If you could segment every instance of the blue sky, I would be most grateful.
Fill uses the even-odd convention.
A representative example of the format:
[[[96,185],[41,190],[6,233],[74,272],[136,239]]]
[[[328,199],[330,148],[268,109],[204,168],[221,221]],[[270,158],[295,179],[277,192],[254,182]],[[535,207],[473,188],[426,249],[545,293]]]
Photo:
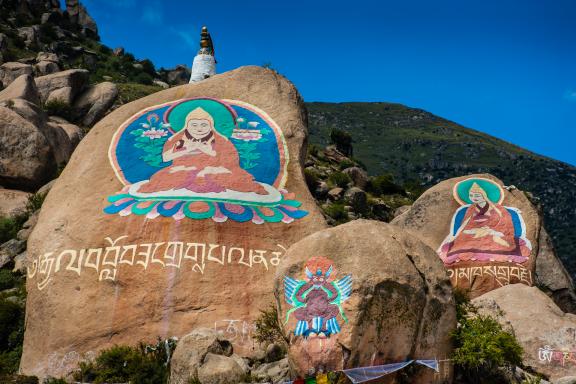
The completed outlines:
[[[576,165],[576,0],[493,0],[313,1],[240,1],[132,0],[83,0],[98,25],[102,41],[111,47],[122,46],[138,58],[150,58],[156,66],[173,67],[178,64],[190,65],[198,46],[200,27],[205,24],[209,27],[215,44],[219,72],[250,64],[260,65],[268,62],[296,85],[306,101],[380,101],[395,102],[423,109],[471,128],[491,134],[541,154]]]

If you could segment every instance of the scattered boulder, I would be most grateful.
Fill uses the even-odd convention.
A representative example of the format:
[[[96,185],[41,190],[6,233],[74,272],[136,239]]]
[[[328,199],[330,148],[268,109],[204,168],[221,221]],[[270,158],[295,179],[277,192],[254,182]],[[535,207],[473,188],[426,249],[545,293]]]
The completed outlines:
[[[574,284],[570,276],[557,256],[550,237],[542,225],[540,231],[538,244],[539,246],[535,270],[537,283],[539,287],[551,296],[554,301],[563,311],[576,314],[576,296]]]
[[[314,195],[319,199],[323,199],[327,196],[330,189],[327,183],[323,181],[321,182],[319,182],[315,190]]]
[[[5,88],[13,81],[19,77],[23,75],[33,75],[33,67],[28,64],[24,64],[17,62],[10,62],[0,65],[0,81]]]
[[[283,347],[276,343],[270,343],[266,348],[264,361],[267,363],[277,361],[281,359],[285,356],[285,349],[281,348]]]
[[[73,88],[69,86],[65,86],[67,87],[58,88],[51,91],[44,103],[48,104],[57,102],[62,103],[70,107],[72,103],[75,96]]]
[[[30,193],[22,191],[6,189],[0,189],[0,217],[8,217],[16,215],[22,213],[26,211],[26,207],[28,200],[31,195]]]
[[[573,374],[576,368],[576,315],[564,313],[546,294],[535,287],[531,287],[521,284],[512,284],[489,292],[473,300],[472,303],[479,308],[479,313],[489,315],[497,319],[506,329],[510,329],[524,350],[523,365],[537,372],[544,374],[554,380]]]
[[[58,56],[56,53],[48,52],[39,52],[36,58],[37,63],[38,62],[50,62],[58,64],[60,61]]]
[[[0,245],[0,268],[2,268],[10,262],[19,254],[23,252],[26,248],[26,242],[16,239],[12,239]]]
[[[359,167],[352,167],[344,169],[343,173],[347,174],[353,182],[354,186],[355,186],[363,190],[365,190],[369,180],[368,175],[366,171]]]
[[[289,359],[291,367],[301,375],[321,369],[328,371],[402,361],[413,358],[447,358],[451,352],[450,334],[456,326],[455,305],[451,287],[442,263],[432,249],[406,231],[386,223],[361,219],[315,233],[294,244],[282,259],[275,281],[275,293],[280,321],[284,326],[284,334],[289,336]],[[302,290],[313,289],[314,284],[322,285],[328,293],[338,289],[335,294],[345,298],[340,306],[325,303],[321,292],[312,291],[301,297]],[[306,301],[306,306],[294,311],[294,306],[288,303],[286,297]],[[427,372],[413,383],[427,383],[432,381]],[[312,319],[321,316],[321,328],[316,328]],[[307,338],[296,334],[307,328]],[[311,283],[312,273],[316,282]],[[316,308],[323,308],[321,312],[316,312]]]
[[[190,70],[187,66],[183,65],[179,65],[174,69],[168,70],[167,75],[167,80],[169,84],[175,85],[179,85],[188,84],[190,79],[191,74]]]
[[[123,56],[125,52],[124,48],[122,47],[118,47],[113,50],[113,54],[116,56]]]
[[[14,98],[16,99],[11,99],[0,102],[0,105],[4,106],[10,109],[15,112],[30,123],[36,127],[42,132],[46,123],[47,119],[46,115],[39,105],[33,103],[28,101],[21,98]]]
[[[348,189],[344,195],[345,200],[353,209],[355,213],[361,214],[367,212],[368,208],[367,198],[367,194],[361,189],[357,187],[353,187]]]
[[[449,179],[440,183],[424,192],[413,204],[410,209],[393,220],[393,224],[410,231],[422,239],[427,245],[436,250],[448,270],[453,286],[469,291],[471,298],[476,297],[507,284],[522,283],[532,286],[535,282],[535,261],[538,250],[538,232],[541,225],[541,219],[538,211],[522,191],[516,189],[506,190],[499,179],[489,174],[478,174]],[[479,203],[471,203],[471,196]]]
[[[27,47],[33,45],[37,45],[39,42],[40,29],[38,25],[34,25],[32,26],[22,27],[17,29],[17,32],[20,37],[24,40]]]
[[[89,72],[84,69],[72,69],[35,78],[36,84],[41,97],[41,101],[45,103],[49,96],[53,91],[61,88],[70,87],[71,89],[71,98],[74,98],[83,91],[88,82]]]
[[[35,189],[46,183],[55,170],[52,151],[45,137],[37,127],[10,109],[0,106],[0,184],[17,189]]]
[[[112,106],[118,95],[118,87],[113,82],[104,82],[91,86],[84,91],[78,98],[74,104],[73,108],[76,118],[81,121],[82,125],[90,127],[103,117],[108,110]]]
[[[62,12],[58,9],[54,10],[51,10],[53,11],[43,13],[41,17],[41,24],[44,24],[49,23],[55,25],[59,25],[62,21]]]
[[[66,0],[66,11],[71,22],[78,25],[82,27],[84,34],[90,37],[98,37],[98,31],[96,23],[91,17],[88,13],[85,7],[77,0]]]
[[[201,384],[235,384],[240,382],[244,374],[244,372],[237,362],[233,358],[225,356],[208,353],[205,357],[203,364],[198,369],[198,379]]]
[[[22,229],[17,233],[17,239],[19,240],[26,241],[28,238],[33,229],[37,222],[38,218],[38,212],[34,212],[23,225]]]
[[[283,359],[269,363],[265,363],[260,365],[251,372],[251,377],[261,382],[282,383],[290,381],[290,367],[288,358],[283,358]]]
[[[305,150],[306,126],[302,101],[293,85],[273,71],[253,66],[217,75],[200,83],[170,88],[119,107],[96,124],[82,140],[43,204],[37,224],[28,239],[27,322],[21,371],[43,377],[64,375],[64,370],[50,363],[54,352],[74,350],[80,354],[109,347],[115,344],[133,344],[168,336],[182,337],[195,328],[208,327],[226,333],[232,318],[235,325],[245,324],[232,341],[237,355],[251,357],[253,345],[249,332],[261,311],[272,302],[274,273],[287,248],[295,242],[327,225],[306,185],[300,161]],[[235,116],[223,99],[233,102],[239,116],[263,115],[262,127],[271,126],[266,134],[273,135],[267,143],[285,142],[284,146],[268,145],[261,155],[262,161],[276,154],[278,175],[267,180],[283,191],[260,190],[239,167],[241,159],[237,149],[221,150],[213,161],[231,169],[236,178],[223,178],[225,186],[243,179],[249,187],[272,196],[284,195],[285,199],[262,208],[262,216],[256,213],[253,204],[240,205],[236,200],[209,211],[199,216],[191,211],[185,217],[152,216],[137,210],[127,216],[111,208],[127,186],[122,175],[149,169],[153,174],[172,170],[171,163],[150,168],[138,146],[149,136],[151,141],[166,135],[164,116],[169,102],[184,109],[187,116],[196,111],[198,102],[208,108],[221,108],[215,119],[217,129],[231,129]],[[121,248],[117,260],[111,251],[111,241]],[[49,271],[44,268],[46,258],[56,258]],[[177,196],[172,202],[158,201],[153,204],[181,204]],[[71,269],[79,262],[81,252],[80,275]],[[147,263],[143,253],[153,243]],[[245,192],[227,197],[251,198]],[[162,160],[162,152],[154,150],[157,155],[150,160]],[[135,247],[133,259],[128,247]],[[289,201],[292,205],[284,207],[282,201]],[[76,261],[70,264],[73,253]],[[239,184],[233,188],[247,188]],[[118,309],[110,312],[111,305]]]
[[[163,81],[156,79],[153,82],[153,84],[161,87],[164,89],[166,89],[170,87],[171,86],[167,83]]]
[[[29,103],[38,104],[40,100],[39,94],[32,76],[25,74],[20,76],[15,80],[8,85],[4,90],[0,91],[0,102],[2,101],[19,98],[31,102]]]
[[[34,71],[37,77],[38,76],[42,76],[52,74],[60,71],[60,67],[59,66],[56,62],[48,61],[39,61],[34,67]]]
[[[79,143],[81,138],[81,129],[77,126],[68,122],[62,118],[51,116],[45,130],[45,134],[53,150],[55,160],[58,165],[62,165],[67,163],[76,147]]]
[[[26,273],[27,263],[27,252],[25,251],[15,257],[14,260],[14,265],[13,272],[18,272],[24,274]]]
[[[207,354],[217,355],[221,355],[225,357],[230,357],[233,352],[232,345],[228,341],[221,338],[215,330],[206,328],[199,328],[190,333],[179,340],[171,360],[170,384],[186,384],[190,382],[190,379],[198,378],[198,370],[205,361]]]
[[[343,188],[337,187],[333,188],[328,191],[328,198],[333,201],[339,200],[342,196],[344,191]]]

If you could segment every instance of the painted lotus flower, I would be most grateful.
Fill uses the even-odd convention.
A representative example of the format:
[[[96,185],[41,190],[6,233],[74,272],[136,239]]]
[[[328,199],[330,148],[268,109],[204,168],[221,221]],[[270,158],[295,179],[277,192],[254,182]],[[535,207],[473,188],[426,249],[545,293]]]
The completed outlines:
[[[147,137],[153,140],[154,139],[158,139],[164,137],[168,135],[168,131],[161,129],[150,128],[152,129],[147,130],[142,133],[142,137]]]

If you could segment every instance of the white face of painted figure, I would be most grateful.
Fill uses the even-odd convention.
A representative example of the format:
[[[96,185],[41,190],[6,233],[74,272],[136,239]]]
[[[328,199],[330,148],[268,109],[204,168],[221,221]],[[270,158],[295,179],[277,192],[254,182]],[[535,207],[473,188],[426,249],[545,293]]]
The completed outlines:
[[[325,279],[324,275],[314,275],[311,280],[314,285],[320,285],[324,284],[325,280]]]
[[[188,121],[186,128],[188,132],[196,139],[201,139],[208,135],[212,129],[212,125],[208,120],[202,119],[192,119]]]
[[[484,206],[486,203],[486,201],[482,193],[474,192],[471,191],[469,194],[470,201],[471,201],[475,204],[477,204],[481,206]]]

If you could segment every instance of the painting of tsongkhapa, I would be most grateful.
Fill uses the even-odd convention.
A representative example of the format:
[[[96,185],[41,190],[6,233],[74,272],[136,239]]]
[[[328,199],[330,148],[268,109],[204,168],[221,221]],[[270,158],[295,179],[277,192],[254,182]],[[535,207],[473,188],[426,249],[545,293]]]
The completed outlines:
[[[316,256],[311,258],[306,262],[304,270],[305,279],[302,280],[288,276],[284,277],[285,300],[292,308],[286,312],[286,323],[292,313],[298,322],[294,331],[295,336],[312,337],[329,337],[340,332],[341,328],[337,319],[339,315],[346,322],[348,321],[342,307],[342,303],[348,299],[352,292],[352,275],[346,275],[340,279],[336,279],[337,272],[332,261],[324,256]]]
[[[516,208],[503,206],[504,190],[500,185],[492,180],[481,178],[468,178],[457,183],[454,187],[453,196],[462,206],[458,208],[453,216],[449,233],[438,249],[438,254],[447,266],[463,261],[486,262],[511,262],[520,264],[526,262],[531,254],[532,246],[526,235],[526,227],[520,210]]]
[[[256,224],[280,222],[289,223],[308,215],[306,211],[299,209],[300,204],[285,188],[289,155],[285,139],[280,128],[264,111],[246,103],[233,100],[220,100],[209,98],[197,98],[176,101],[148,108],[138,113],[122,125],[115,134],[109,149],[109,157],[116,175],[124,186],[118,193],[108,198],[110,205],[103,210],[107,214],[132,215],[143,215],[149,219],[162,216],[180,220],[186,218],[199,220],[210,219],[220,223],[229,220],[240,222],[251,222]]]

